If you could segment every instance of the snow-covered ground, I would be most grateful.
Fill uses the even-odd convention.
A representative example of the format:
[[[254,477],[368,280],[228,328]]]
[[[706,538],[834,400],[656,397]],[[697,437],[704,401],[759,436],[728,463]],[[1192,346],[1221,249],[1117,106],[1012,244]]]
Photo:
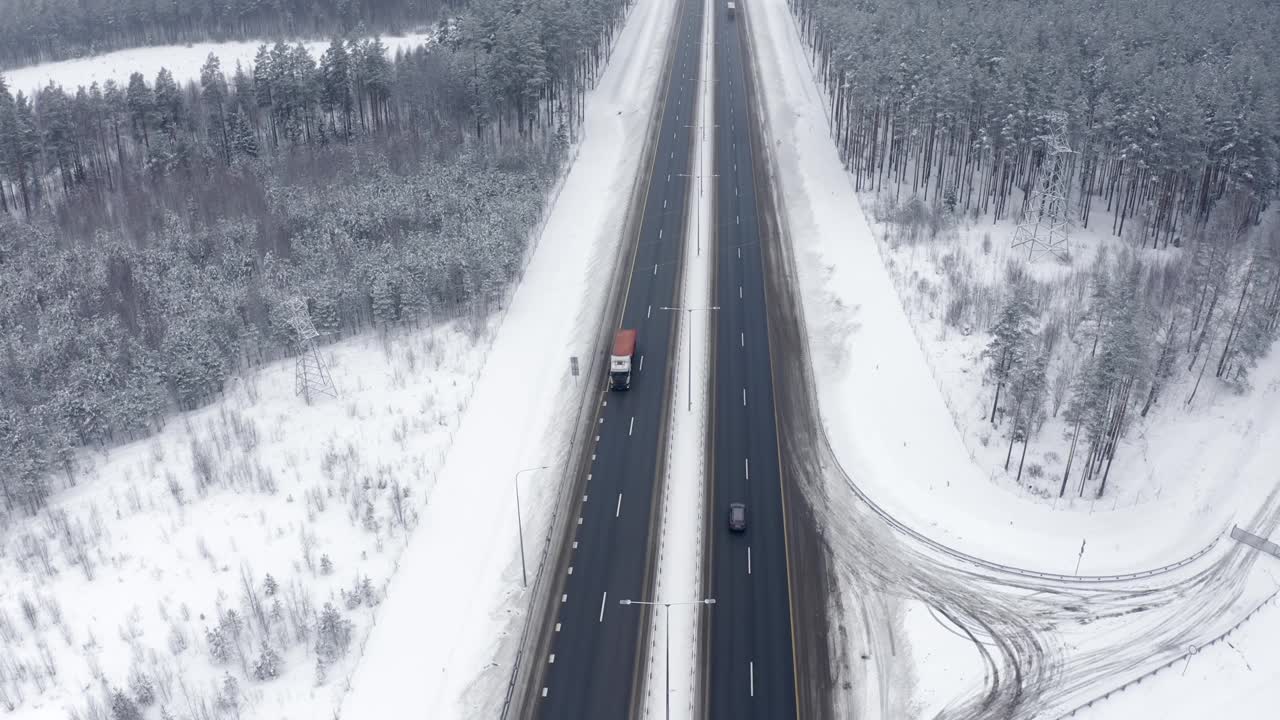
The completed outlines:
[[[90,57],[16,68],[0,71],[12,93],[22,91],[29,96],[51,81],[70,91],[81,85],[87,87],[95,81],[101,85],[111,79],[124,88],[133,72],[141,72],[148,82],[153,82],[160,69],[167,68],[180,85],[188,81],[199,82],[200,69],[211,53],[218,57],[223,71],[229,79],[239,61],[246,72],[250,72],[258,49],[262,44],[273,45],[274,40],[142,47],[117,51]],[[380,36],[390,55],[399,50],[408,50],[430,42],[434,36],[433,32],[421,32],[398,36]],[[330,43],[327,39],[301,42],[317,61]]]
[[[396,576],[340,714],[354,720],[416,716],[434,719],[497,717],[510,674],[529,597],[522,589],[513,480],[520,469],[546,465],[547,470],[522,474],[520,491],[526,549],[541,547],[560,486],[573,481],[564,474],[581,389],[570,374],[570,357],[580,357],[584,368],[602,353],[594,338],[611,277],[663,60],[660,52],[673,20],[674,3],[635,3],[599,84],[588,96],[583,139],[530,262],[501,323],[468,411],[456,434],[433,497]]]
[[[703,525],[708,477],[706,436],[711,388],[709,380],[710,322],[706,312],[679,313],[677,349],[672,361],[677,369],[672,389],[658,560],[653,597],[642,600],[691,604],[706,597],[702,584],[705,529]],[[655,608],[652,617],[643,709],[644,717],[656,720],[663,717],[666,667],[666,613],[670,612],[670,705],[673,718],[695,717],[698,637],[705,614],[717,611],[713,605],[680,605],[669,609]],[[711,300],[711,272],[717,254],[693,241],[689,229],[710,239],[715,223],[715,206],[711,183],[693,183],[687,225],[680,307],[708,307]],[[700,78],[709,78],[714,71],[712,33],[716,0],[705,0]],[[694,126],[708,127],[714,119],[714,83],[702,82]],[[700,175],[713,161],[713,133],[695,130],[697,153],[693,174]]]
[[[82,458],[87,470],[38,517],[19,520],[0,532],[0,641],[0,705],[11,706],[15,717],[65,719],[70,711],[103,702],[103,690],[128,687],[132,673],[146,674],[159,703],[181,713],[235,699],[243,717],[308,718],[327,716],[336,703],[407,540],[435,498],[441,461],[448,453],[460,416],[465,412],[488,341],[486,328],[478,341],[452,323],[424,330],[362,336],[323,349],[340,396],[307,404],[294,394],[294,362],[277,362],[233,380],[225,400],[173,418],[155,437]],[[318,680],[315,619],[328,602],[351,624],[350,647],[326,666],[324,682]],[[253,669],[268,641],[280,655],[279,678],[253,680]],[[246,582],[264,614],[258,616],[247,601]],[[228,673],[239,687],[232,697],[223,692]],[[226,632],[220,641],[208,636],[221,625]],[[219,641],[230,649],[217,659]],[[372,593],[359,592],[366,577]]]

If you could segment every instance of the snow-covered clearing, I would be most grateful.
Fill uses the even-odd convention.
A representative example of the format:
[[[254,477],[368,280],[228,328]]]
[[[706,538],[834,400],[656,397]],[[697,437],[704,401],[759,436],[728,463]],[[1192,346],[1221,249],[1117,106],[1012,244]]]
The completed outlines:
[[[184,45],[143,47],[111,52],[96,56],[16,68],[0,71],[12,94],[20,90],[30,96],[51,81],[72,92],[78,85],[88,87],[96,81],[100,85],[111,79],[122,87],[126,86],[132,72],[141,72],[150,84],[162,67],[168,69],[180,85],[190,81],[199,83],[201,67],[211,53],[219,58],[224,73],[230,78],[238,61],[247,73],[251,71],[258,48],[264,43],[272,45],[274,40],[196,43]],[[397,36],[379,36],[391,56],[398,50],[409,50],[432,41],[435,32],[421,32]],[[319,59],[329,44],[327,40],[301,41],[313,58]],[[298,41],[288,41],[292,45]]]
[[[244,717],[311,718],[330,714],[403,549],[431,499],[457,423],[468,404],[487,341],[487,328],[477,343],[456,323],[429,329],[364,336],[323,348],[340,396],[307,405],[294,394],[294,362],[280,361],[233,380],[225,398],[212,406],[175,417],[154,437],[83,458],[87,469],[75,487],[58,494],[40,516],[15,523],[1,535],[0,635],[5,642],[0,668],[0,702],[16,707],[15,717],[65,719],[70,711],[102,700],[104,690],[128,687],[133,672],[147,675],[158,703],[183,714],[235,701]],[[316,615],[331,602],[345,621],[337,624],[333,657],[318,684]],[[259,681],[252,676],[267,641],[279,652],[278,678]],[[223,678],[234,676],[238,691],[227,694]],[[256,613],[245,589],[245,580],[263,613]]]
[[[897,293],[859,199],[830,139],[824,96],[814,81],[807,54],[784,2],[764,0],[754,8],[756,40],[764,75],[766,105],[777,151],[786,212],[804,295],[804,308],[823,420],[834,451],[850,477],[882,507],[914,529],[961,550],[999,562],[1053,572],[1074,573],[1082,539],[1089,541],[1078,572],[1093,575],[1142,569],[1181,559],[1213,541],[1239,512],[1250,513],[1249,501],[1270,489],[1273,479],[1249,460],[1280,433],[1278,398],[1280,364],[1270,357],[1255,371],[1256,391],[1242,399],[1218,393],[1201,405],[1199,419],[1180,427],[1165,444],[1177,450],[1151,472],[1168,473],[1158,502],[1147,496],[1064,509],[992,481],[990,470],[975,461],[939,387],[953,379],[925,353]],[[1199,423],[1215,423],[1226,430],[1207,436],[1208,446],[1189,443]],[[1203,483],[1184,479],[1191,470],[1203,474]],[[1230,413],[1225,420],[1214,421],[1214,412]],[[1131,436],[1140,443],[1141,430],[1136,427]],[[1127,453],[1135,463],[1142,451]]]
[[[663,60],[660,52],[673,20],[674,3],[635,3],[599,84],[588,96],[584,137],[519,286],[499,327],[469,409],[456,434],[434,494],[388,594],[340,714],[354,720],[416,716],[434,719],[498,717],[508,682],[529,597],[522,589],[513,482],[518,470],[545,465],[549,468],[519,477],[526,550],[542,547],[552,507],[563,484],[573,481],[564,475],[581,389],[570,374],[570,357],[580,357],[583,369],[602,354],[595,337],[608,287],[621,236]],[[530,583],[538,570],[536,553],[530,551]]]
[[[680,312],[678,346],[672,361],[676,369],[671,398],[662,516],[654,596],[640,600],[691,604],[706,597],[702,582],[705,529],[703,525],[708,480],[706,432],[712,390],[709,373],[711,334],[709,312]],[[693,718],[696,714],[697,662],[698,638],[705,613],[716,612],[714,605],[682,604],[653,611],[645,685],[644,717],[656,720],[664,716],[667,672],[671,678],[670,703],[673,718]],[[710,245],[716,219],[712,184],[695,181],[690,186],[692,198],[687,219],[683,279],[679,307],[700,308],[710,307],[712,270],[716,255]],[[714,116],[714,82],[702,82],[695,124],[697,154],[693,174],[700,175],[713,163],[713,133],[700,130],[712,124]],[[714,72],[712,36],[716,0],[704,0],[704,21],[702,30],[700,77],[706,79]],[[709,242],[704,249],[691,237],[688,228]],[[670,622],[671,652],[667,652],[667,623]]]

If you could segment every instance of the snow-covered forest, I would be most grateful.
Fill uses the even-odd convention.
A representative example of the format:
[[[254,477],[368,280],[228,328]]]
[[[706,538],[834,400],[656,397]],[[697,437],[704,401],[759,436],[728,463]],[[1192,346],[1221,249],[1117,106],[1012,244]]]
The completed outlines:
[[[203,2],[198,0],[172,0],[162,3],[133,0],[38,0],[8,3],[0,27],[0,68],[93,55],[128,47],[270,37],[313,37],[358,30],[392,32],[434,19],[444,4],[438,0],[317,0]]]
[[[1103,496],[1108,474],[1127,429],[1158,407],[1194,407],[1206,381],[1245,393],[1257,361],[1270,350],[1280,328],[1280,225],[1269,207],[1280,181],[1280,16],[1258,0],[1206,4],[1189,0],[1093,2],[872,3],[848,0],[796,0],[791,4],[829,97],[835,138],[854,181],[885,228],[889,262],[903,294],[925,308],[922,316],[978,358],[983,372],[984,422],[1003,438],[996,464],[1039,494]],[[1029,202],[1045,171],[1046,141],[1054,111],[1068,117],[1068,217],[1075,226],[1067,258],[1030,263],[1008,250],[1011,225],[1040,209]],[[1032,477],[1025,477],[1020,459],[1048,427],[1050,451],[1028,464]],[[956,421],[972,426],[965,403]],[[966,383],[961,367],[948,383]]]
[[[279,312],[286,297],[306,296],[318,328],[331,339],[377,326],[487,313],[510,281],[579,120],[582,95],[598,72],[624,4],[598,0],[575,6],[497,0],[473,3],[441,29],[436,44],[387,58],[377,41],[334,41],[320,59],[289,45],[264,46],[254,67],[224,68],[211,56],[198,81],[182,87],[164,70],[151,80],[136,74],[126,87],[45,87],[34,98],[0,89],[0,328],[0,484],[7,510],[38,511],[58,482],[76,483],[76,448],[137,439],[157,429],[171,410],[192,408],[220,395],[234,370],[291,353],[293,340]]]

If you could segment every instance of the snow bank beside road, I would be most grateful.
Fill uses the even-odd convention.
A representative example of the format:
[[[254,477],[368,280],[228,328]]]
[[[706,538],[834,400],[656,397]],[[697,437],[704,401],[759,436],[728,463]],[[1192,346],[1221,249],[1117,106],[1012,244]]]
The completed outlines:
[[[584,137],[522,279],[513,296],[439,478],[439,485],[405,554],[341,711],[347,720],[416,717],[436,719],[498,717],[527,600],[522,590],[513,480],[518,470],[547,464],[549,469],[520,477],[526,549],[544,536],[559,484],[573,481],[564,475],[577,398],[568,358],[600,355],[594,336],[609,288],[604,281],[616,257],[663,59],[659,51],[673,19],[674,3],[634,4],[602,80],[588,96]]]
[[[1187,509],[1147,504],[1131,512],[1065,513],[1007,492],[991,483],[972,461],[940,393],[879,254],[874,236],[831,138],[823,96],[814,79],[802,42],[784,0],[762,0],[752,5],[753,28],[786,217],[795,251],[821,413],[833,450],[850,477],[884,509],[917,531],[961,550],[1001,563],[1060,573],[1074,573],[1082,539],[1088,542],[1079,572],[1101,574],[1143,569],[1180,559],[1203,547],[1226,526],[1235,507],[1201,518],[1193,528],[1186,527]]]

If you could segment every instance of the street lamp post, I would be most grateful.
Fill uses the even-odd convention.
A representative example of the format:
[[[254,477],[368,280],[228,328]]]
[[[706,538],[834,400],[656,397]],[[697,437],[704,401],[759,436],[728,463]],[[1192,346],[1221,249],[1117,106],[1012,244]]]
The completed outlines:
[[[621,605],[637,605],[662,606],[665,610],[666,654],[665,665],[666,686],[665,695],[665,717],[670,720],[670,607],[678,605],[713,605],[717,602],[713,597],[699,600],[678,602],[644,601],[625,599],[619,601]]]
[[[527,588],[527,574],[523,541],[522,520],[522,514],[520,506],[518,479],[522,473],[545,469],[549,466],[540,466],[522,469],[516,472],[514,479],[515,494],[517,507],[517,515],[522,574],[523,586]]]
[[[692,382],[692,338],[691,315],[693,311],[718,311],[720,306],[714,306],[698,308],[690,307],[672,307],[662,306],[659,310],[668,311],[685,311],[690,314],[686,317],[688,329],[688,409],[691,412]]]

